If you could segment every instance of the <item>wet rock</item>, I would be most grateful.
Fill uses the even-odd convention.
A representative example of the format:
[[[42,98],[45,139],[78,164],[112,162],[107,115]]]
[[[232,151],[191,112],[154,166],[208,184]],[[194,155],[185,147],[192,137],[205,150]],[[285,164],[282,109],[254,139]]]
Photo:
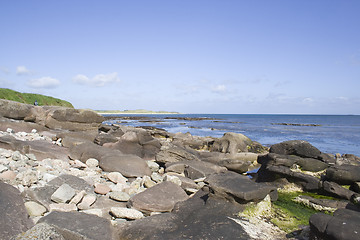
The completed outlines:
[[[158,184],[153,187],[149,188],[142,192],[138,194],[133,196],[129,201],[130,206],[134,208],[143,212],[167,212],[171,211],[176,203],[185,200],[189,197],[187,195],[181,187],[171,182],[163,182]]]
[[[333,216],[321,213],[318,213],[311,216],[309,221],[311,230],[311,234],[310,239],[314,240],[317,239],[339,239],[348,240],[359,239],[360,233],[360,216],[359,212],[354,211],[347,209],[340,209],[335,211]]]
[[[344,199],[350,200],[352,195],[356,193],[352,191],[345,188],[344,188],[338,184],[333,182],[324,181],[323,184],[323,190],[337,197]]]
[[[346,165],[336,165],[327,169],[326,174],[326,178],[328,181],[332,181],[343,185],[351,184],[354,182],[359,182],[360,180],[360,166]]]
[[[306,141],[300,140],[290,140],[292,141],[287,141],[280,143],[272,145],[270,149],[270,153],[275,153],[283,155],[295,155],[301,157],[309,158],[313,158],[318,159],[321,155],[321,151],[316,148]]]

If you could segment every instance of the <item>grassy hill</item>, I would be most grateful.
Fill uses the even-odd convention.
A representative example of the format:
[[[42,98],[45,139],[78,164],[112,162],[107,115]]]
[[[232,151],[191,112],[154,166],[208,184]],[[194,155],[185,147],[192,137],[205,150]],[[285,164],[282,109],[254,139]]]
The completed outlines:
[[[37,101],[40,106],[46,105],[53,106],[61,106],[73,108],[72,104],[66,101],[48,96],[42,95],[40,94],[22,93],[9,89],[4,88],[0,88],[0,99],[4,99],[9,100],[30,104],[34,104],[35,100]]]

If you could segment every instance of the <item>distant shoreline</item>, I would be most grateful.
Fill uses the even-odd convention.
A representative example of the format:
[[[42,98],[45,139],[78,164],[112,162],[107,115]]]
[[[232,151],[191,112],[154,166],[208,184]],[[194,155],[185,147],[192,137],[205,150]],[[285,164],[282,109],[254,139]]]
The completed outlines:
[[[157,111],[142,111],[138,110],[120,111],[115,111],[117,110],[111,111],[112,110],[107,111],[95,110],[98,114],[105,115],[115,115],[119,114],[128,115],[138,115],[145,114],[162,115],[179,114],[180,114],[179,112],[175,112]]]

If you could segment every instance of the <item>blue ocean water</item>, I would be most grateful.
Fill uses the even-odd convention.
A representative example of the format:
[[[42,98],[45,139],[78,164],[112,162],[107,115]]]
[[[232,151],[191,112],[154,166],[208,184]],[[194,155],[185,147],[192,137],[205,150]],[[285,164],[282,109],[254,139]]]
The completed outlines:
[[[220,137],[226,132],[232,132],[241,133],[247,136],[251,139],[267,146],[284,141],[291,140],[306,140],[323,152],[330,153],[353,154],[360,156],[360,115],[297,115],[245,114],[180,114],[178,115],[114,115],[120,117],[144,117],[144,119],[136,120],[126,120],[122,119],[116,120],[110,120],[106,123],[118,123],[131,126],[151,126],[161,128],[173,133],[180,132],[184,133],[189,132],[193,135],[204,136]],[[206,118],[202,120],[180,119],[178,118]],[[297,124],[295,125],[284,125],[286,124]],[[317,125],[315,126],[306,126],[308,125]]]

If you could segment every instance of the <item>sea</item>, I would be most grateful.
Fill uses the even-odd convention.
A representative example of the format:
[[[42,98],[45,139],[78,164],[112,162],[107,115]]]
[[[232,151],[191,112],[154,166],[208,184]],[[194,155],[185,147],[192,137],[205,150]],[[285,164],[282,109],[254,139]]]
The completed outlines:
[[[119,114],[117,115],[112,115],[110,120],[105,121],[106,124],[120,124],[137,127],[144,126],[149,126],[164,129],[169,132],[174,133],[180,132],[185,133],[189,132],[193,135],[202,136],[220,137],[227,132],[232,132],[244,134],[252,140],[260,143],[265,146],[270,146],[274,144],[289,140],[306,140],[322,152],[334,154],[338,153],[343,154],[352,154],[360,156],[360,115],[297,115],[265,114],[173,114],[169,115],[165,114],[133,115],[127,114]]]

